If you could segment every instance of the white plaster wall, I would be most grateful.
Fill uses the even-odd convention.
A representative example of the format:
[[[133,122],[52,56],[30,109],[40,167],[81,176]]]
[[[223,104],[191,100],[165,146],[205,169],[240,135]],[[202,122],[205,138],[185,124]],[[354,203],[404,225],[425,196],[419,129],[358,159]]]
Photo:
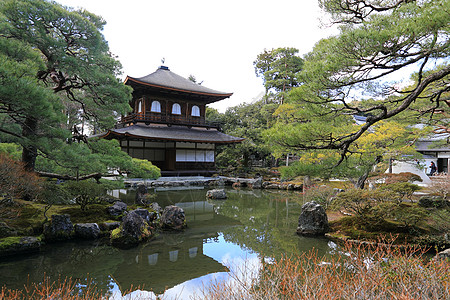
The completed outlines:
[[[392,173],[399,174],[397,173],[408,172],[421,176],[422,182],[412,182],[419,185],[427,185],[431,183],[431,181],[429,177],[428,177],[426,173],[426,169],[424,170],[423,171],[420,167],[421,165],[422,167],[425,162],[427,167],[429,166],[431,161],[434,161],[431,159],[427,160],[422,160],[419,165],[415,162],[409,162],[395,161],[393,164],[392,169]],[[385,173],[389,173],[388,169]],[[435,159],[434,162],[436,163]]]

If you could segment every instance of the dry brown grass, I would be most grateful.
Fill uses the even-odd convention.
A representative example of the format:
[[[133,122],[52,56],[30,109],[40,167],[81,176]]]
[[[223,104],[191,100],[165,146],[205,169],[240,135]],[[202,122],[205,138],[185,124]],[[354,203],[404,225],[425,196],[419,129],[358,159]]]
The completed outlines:
[[[232,275],[235,280],[214,284],[204,290],[203,299],[406,299],[449,299],[450,291],[450,261],[425,258],[423,251],[412,247],[403,250],[393,247],[379,247],[370,249],[368,245],[353,246],[347,245],[338,256],[334,256],[330,258],[319,257],[314,250],[295,258],[284,258],[263,265],[258,277],[251,280],[244,280],[237,274]]]
[[[90,284],[84,285],[81,289],[78,281],[67,278],[63,280],[61,279],[56,282],[50,281],[45,276],[44,279],[41,283],[30,283],[25,286],[23,290],[11,290],[6,287],[2,287],[0,291],[0,299],[17,300],[28,299],[32,300],[51,299],[78,300],[82,300],[105,299],[102,291],[97,289],[95,285]]]
[[[450,292],[450,260],[432,259],[426,256],[423,249],[410,246],[395,247],[392,240],[376,246],[362,244],[357,246],[348,244],[331,256],[321,257],[313,250],[296,257],[284,257],[280,259],[262,263],[262,268],[255,274],[249,265],[245,265],[231,274],[232,280],[214,283],[203,289],[201,296],[193,296],[194,299],[331,299],[449,299]],[[108,293],[97,289],[95,285],[84,285],[81,290],[79,282],[67,279],[57,282],[44,281],[38,284],[30,284],[23,290],[10,290],[4,287],[0,291],[0,299],[16,300],[23,299],[62,299],[75,300],[108,299]],[[146,299],[136,295],[130,299]],[[159,299],[166,299],[161,294]],[[130,291],[122,294],[127,295]]]
[[[0,300],[100,300],[115,299],[120,299],[120,296],[124,296],[128,300],[132,300],[155,299],[155,297],[150,297],[145,290],[140,294],[141,286],[131,286],[128,290],[126,289],[116,295],[109,291],[105,291],[100,289],[94,284],[94,280],[88,277],[83,283],[79,280],[74,280],[71,278],[60,279],[55,282],[48,279],[45,275],[43,281],[39,283],[27,283],[23,289],[9,289],[4,285],[0,290]],[[163,295],[156,296],[156,299],[163,300],[167,298]]]

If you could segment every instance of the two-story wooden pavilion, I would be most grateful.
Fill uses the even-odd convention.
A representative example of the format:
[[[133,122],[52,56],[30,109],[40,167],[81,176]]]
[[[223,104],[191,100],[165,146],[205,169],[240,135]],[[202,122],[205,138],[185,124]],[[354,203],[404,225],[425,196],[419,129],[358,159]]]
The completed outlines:
[[[222,133],[218,124],[208,123],[205,119],[206,105],[230,97],[233,93],[224,93],[199,85],[170,71],[168,67],[161,66],[155,72],[140,78],[127,77],[125,83],[133,88],[133,96],[130,104],[133,109],[132,113],[122,118],[117,127],[97,136],[104,138],[113,138],[119,140],[123,151],[136,158],[146,159],[161,168],[162,175],[204,175],[213,173],[215,169],[215,145],[237,143],[244,139]]]

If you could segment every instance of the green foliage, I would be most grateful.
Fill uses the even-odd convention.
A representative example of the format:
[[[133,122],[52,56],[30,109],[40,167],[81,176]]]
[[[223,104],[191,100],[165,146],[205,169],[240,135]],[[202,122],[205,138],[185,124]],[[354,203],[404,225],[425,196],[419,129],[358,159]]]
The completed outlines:
[[[428,216],[426,210],[418,206],[414,205],[398,205],[392,212],[392,216],[403,225],[403,226],[412,230],[422,221]]]
[[[118,140],[94,139],[90,139],[88,144],[82,143],[65,144],[60,148],[55,150],[51,159],[39,158],[37,161],[37,166],[39,170],[53,173],[66,174],[73,176],[81,176],[96,173],[105,174],[112,170],[116,170],[120,173],[138,173],[146,178],[156,178],[160,176],[160,170],[150,162],[141,160],[133,159],[125,152],[121,150]]]
[[[430,128],[419,129],[410,125],[421,123],[441,126],[440,131],[448,129],[448,114],[446,110],[448,91],[446,87],[450,72],[450,67],[447,62],[449,43],[448,34],[449,30],[448,15],[445,8],[450,6],[449,0],[401,1],[367,1],[357,0],[344,3],[334,0],[321,0],[322,7],[331,14],[333,21],[342,24],[339,35],[321,40],[305,58],[303,68],[296,79],[303,84],[291,90],[284,104],[277,109],[277,123],[264,133],[266,140],[277,158],[286,153],[295,153],[300,156],[310,152],[338,156],[337,163],[348,163],[348,170],[357,169],[361,171],[361,181],[378,162],[378,156],[385,160],[399,158],[403,155],[414,153],[414,141],[430,132]],[[403,79],[405,70],[416,73],[413,77],[414,83],[402,90],[398,89],[399,81]],[[354,115],[367,117],[365,123],[357,126]],[[439,119],[440,123],[430,122],[434,119]],[[310,168],[314,173],[317,168]],[[398,82],[391,79],[398,78]]]
[[[253,63],[256,75],[263,78],[265,88],[267,92],[272,89],[276,92],[284,92],[300,85],[300,83],[297,78],[297,74],[302,70],[303,64],[303,59],[298,56],[297,57],[298,49],[292,48],[276,48],[278,49],[266,50],[257,56],[257,58]]]
[[[335,201],[332,202],[333,208],[338,209],[344,208],[346,210],[353,213],[361,224],[367,227],[380,225],[389,221],[395,221],[412,233],[417,231],[418,225],[429,216],[426,210],[413,203],[407,203],[401,202],[406,193],[401,189],[402,186],[414,190],[418,187],[409,183],[394,183],[385,187],[393,186],[388,189],[381,188],[369,191],[368,190],[354,189],[338,194]]]
[[[354,214],[362,223],[375,222],[380,221],[380,217],[384,214],[379,212],[384,210],[385,206],[379,206],[390,200],[395,195],[388,191],[369,190],[353,189],[349,190],[338,194],[332,204],[333,208],[338,209],[344,208],[345,210]]]
[[[400,202],[406,199],[411,200],[412,200],[412,197],[413,193],[422,189],[420,186],[407,182],[395,182],[397,183],[393,183],[381,186],[380,189],[383,190],[391,191],[397,195],[399,196],[397,198],[399,202]]]
[[[322,206],[326,210],[328,209],[337,193],[335,189],[329,186],[325,185],[322,185],[318,186],[312,186],[307,188],[303,187],[304,198],[303,198],[305,202],[308,201],[314,201]]]
[[[306,164],[296,161],[288,167],[283,166],[279,168],[282,179],[292,179],[298,176],[303,176],[307,175],[312,176],[319,176],[322,178],[327,179],[330,177],[328,172],[320,165],[314,164]]]
[[[40,56],[32,47],[20,41],[13,39],[8,39],[3,36],[0,39],[0,59],[2,63],[0,66],[0,117],[1,123],[0,127],[1,131],[0,137],[2,141],[19,143],[23,147],[37,147],[46,152],[53,146],[52,140],[56,138],[62,139],[69,136],[60,129],[60,123],[63,119],[62,111],[63,107],[57,100],[52,91],[41,84],[37,84],[36,75],[44,66]],[[0,31],[4,33],[5,20],[1,17],[0,22]],[[38,122],[39,128],[39,132],[35,123]],[[0,18],[1,14],[2,6],[0,6]]]
[[[41,193],[39,197],[42,201],[48,205],[61,204],[68,204],[71,199],[71,195],[63,184],[55,180],[49,180],[44,183],[43,188]]]
[[[235,136],[245,138],[243,142],[238,144],[219,148],[216,160],[218,167],[222,168],[226,168],[230,166],[243,170],[249,168],[252,160],[257,160],[270,161],[270,152],[268,148],[265,144],[262,135],[263,130],[270,127],[274,120],[273,113],[278,105],[276,104],[266,104],[262,101],[258,101],[252,104],[243,104],[234,107],[228,108],[224,114],[220,114],[216,111],[212,110],[207,110],[207,121],[220,121],[223,125],[223,132]]]
[[[101,32],[105,23],[102,18],[86,11],[66,8],[56,3],[42,0],[7,0],[0,3],[0,59],[2,63],[0,67],[0,137],[2,141],[15,142],[23,147],[22,159],[30,170],[34,170],[36,157],[40,154],[54,161],[62,157],[57,153],[62,148],[78,148],[77,144],[64,144],[71,139],[71,132],[74,126],[89,127],[97,129],[110,128],[115,122],[115,118],[129,110],[128,101],[131,97],[131,89],[123,84],[117,77],[120,73],[121,65],[109,51],[108,46]],[[64,149],[65,154],[72,151]]]
[[[21,146],[17,144],[13,143],[0,143],[0,154],[5,154],[9,156],[13,159],[15,160],[19,160],[21,156]]]
[[[276,113],[282,116],[274,126],[262,132],[267,144],[271,146],[274,155],[278,157],[290,152],[296,153],[300,157],[299,161],[281,170],[283,177],[290,178],[303,175],[318,176],[326,178],[334,177],[339,178],[346,178],[356,182],[357,179],[367,175],[381,162],[394,158],[399,158],[406,154],[410,155],[416,153],[414,148],[409,142],[412,133],[407,125],[392,121],[381,122],[370,132],[365,133],[346,150],[350,152],[344,155],[339,149],[326,149],[330,140],[349,131],[358,130],[359,126],[355,124],[352,118],[332,114],[328,115],[321,111],[316,114],[309,105],[303,108],[295,104],[285,104],[280,106]],[[311,149],[317,146],[320,149]],[[301,150],[310,148],[309,150]]]
[[[435,209],[431,211],[431,218],[433,222],[432,226],[439,232],[444,233],[450,233],[450,210],[449,208],[445,208],[443,209]]]
[[[105,195],[106,191],[105,187],[101,184],[97,183],[93,180],[85,180],[83,181],[68,181],[64,183],[64,189],[65,187],[75,201],[80,207],[82,211],[86,211],[88,209],[88,205],[101,202],[101,197]]]
[[[46,204],[44,212],[45,221],[48,221],[48,217],[47,213],[52,206],[56,204],[69,204],[72,199],[71,195],[64,185],[61,184],[57,181],[53,180],[49,180],[44,183],[43,188],[39,198],[42,202]]]
[[[129,177],[133,178],[152,179],[156,179],[160,177],[161,175],[160,169],[152,164],[150,161],[141,159],[133,158],[132,160],[134,164],[134,166],[129,174]]]
[[[104,187],[105,189],[109,191],[109,190],[124,189],[125,187],[125,185],[123,181],[121,180],[113,180],[105,179],[101,178],[99,181]]]
[[[369,164],[371,162],[366,162],[362,159],[350,158],[338,165],[339,158],[340,157],[331,151],[311,151],[309,152],[301,152],[297,154],[301,156],[299,160],[292,163],[287,167],[280,167],[280,172],[283,179],[291,179],[300,176],[307,176],[319,177],[324,179],[337,178],[357,178],[366,172],[365,164]]]

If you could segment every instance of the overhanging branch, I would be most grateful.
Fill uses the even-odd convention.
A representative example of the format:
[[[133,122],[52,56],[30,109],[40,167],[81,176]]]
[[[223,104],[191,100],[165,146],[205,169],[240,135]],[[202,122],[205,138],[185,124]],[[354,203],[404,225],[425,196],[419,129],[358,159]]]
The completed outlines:
[[[92,178],[96,179],[98,181],[102,176],[102,174],[100,173],[93,173],[88,175],[80,176],[78,178],[74,176],[57,174],[55,173],[50,173],[46,172],[36,171],[36,172],[40,177],[44,177],[57,179],[64,180],[84,180]]]

